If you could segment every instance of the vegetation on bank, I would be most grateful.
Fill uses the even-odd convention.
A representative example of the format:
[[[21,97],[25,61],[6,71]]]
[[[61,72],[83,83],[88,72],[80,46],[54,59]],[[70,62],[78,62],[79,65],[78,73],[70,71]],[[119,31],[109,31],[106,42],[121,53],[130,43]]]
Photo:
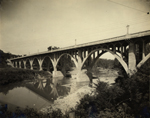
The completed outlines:
[[[13,112],[7,111],[7,106],[5,105],[0,105],[0,118],[69,118],[69,114],[63,115],[59,109],[54,111],[51,113],[44,114],[44,113],[39,112],[36,110],[35,109],[26,107],[24,110],[21,110],[18,106],[15,111],[16,112],[11,113]]]
[[[112,86],[108,86],[108,84],[103,82],[99,82],[96,86],[96,90],[94,94],[94,96],[87,95],[83,98],[81,99],[79,104],[78,104],[76,109],[74,110],[76,118],[77,117],[84,117],[113,118],[149,118],[150,116],[149,92],[150,68],[150,58],[137,73],[130,78],[123,76],[125,77],[120,77],[116,78],[117,82],[116,84]]]
[[[149,83],[150,77],[150,58],[138,71],[136,74],[129,78],[125,75],[124,76],[120,76],[116,79],[116,83],[114,85],[110,86],[106,83],[99,81],[97,85],[95,83],[96,89],[92,96],[88,94],[83,97],[77,105],[75,109],[70,109],[70,112],[74,113],[74,114],[76,118],[81,118],[79,117],[85,118],[89,117],[90,118],[94,117],[99,118],[149,118],[150,116],[149,86],[150,82]],[[45,113],[41,113],[32,108],[27,108],[24,110],[20,110],[18,107],[14,113],[7,111],[7,106],[4,106],[0,105],[0,117],[7,118],[20,118],[18,117],[26,118],[58,118],[56,117],[64,118],[68,118],[69,116],[69,112],[64,115],[59,109],[57,110],[49,110],[52,112]],[[0,85],[3,86],[10,83],[19,82],[24,80],[28,80],[35,79],[36,75],[39,74],[45,76],[46,72],[42,71],[26,70],[22,69],[6,68],[1,68],[0,71]],[[102,60],[97,64],[98,66],[103,65],[105,69],[106,68],[107,68],[107,64],[102,63],[101,64]],[[116,62],[116,67],[118,67],[118,65]],[[109,66],[108,66],[109,69],[111,67]]]
[[[94,65],[97,67],[99,67],[107,69],[120,69],[122,67],[118,60],[116,59],[113,60],[109,59],[103,59],[99,58],[98,62]]]
[[[44,71],[39,71],[33,70],[23,69],[13,68],[9,67],[11,68],[0,68],[0,85],[6,85],[11,83],[20,82],[25,80],[29,80],[36,79],[37,75],[40,75],[41,76],[50,78],[51,76],[52,75],[48,72]]]
[[[148,60],[138,72],[130,78],[129,78],[125,76],[120,76],[116,79],[116,83],[114,85],[110,86],[106,83],[99,81],[97,85],[96,83],[96,88],[94,93],[91,95],[88,94],[83,97],[77,105],[75,109],[70,109],[70,112],[74,114],[76,118],[87,118],[87,117],[91,118],[95,117],[96,118],[149,118],[150,116],[149,92],[149,88],[150,72],[149,73],[150,67],[150,60]],[[36,118],[54,118],[58,117],[63,118],[68,118],[69,116],[69,112],[64,115],[59,109],[57,110],[51,110],[51,112],[47,113],[40,113],[33,109],[28,108],[23,111],[17,109],[15,113],[11,113],[7,111],[5,113],[3,110],[3,114],[6,114],[6,116],[11,115],[9,116],[13,117],[13,115],[23,116],[28,118],[32,117]]]
[[[9,53],[5,53],[4,51],[0,50],[0,68],[4,68],[9,67],[7,64],[7,59],[19,57],[22,55],[17,55]]]

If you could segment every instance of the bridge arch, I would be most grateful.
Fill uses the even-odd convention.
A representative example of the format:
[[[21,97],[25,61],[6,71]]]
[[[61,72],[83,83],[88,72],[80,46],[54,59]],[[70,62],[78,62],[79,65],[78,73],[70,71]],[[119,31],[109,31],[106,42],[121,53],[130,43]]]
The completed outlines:
[[[99,55],[96,56],[98,57],[96,57],[91,65],[91,67],[92,69],[97,62],[98,62],[100,56],[101,57],[103,54],[108,53],[106,51],[102,51]]]
[[[140,68],[149,58],[150,60],[150,53],[147,55],[145,55],[147,56],[138,63],[137,68]]]
[[[43,70],[46,63],[43,63],[47,60],[48,61],[49,59],[47,70],[50,70],[48,69],[52,70],[49,68],[49,61],[52,65],[52,69],[54,69],[54,63],[52,59],[48,56],[46,56],[42,59],[41,66]]]
[[[21,61],[21,68],[25,68],[23,67],[25,66],[22,59]]]
[[[40,70],[40,63],[38,58],[36,56],[33,60],[33,62],[31,66],[34,68],[32,69],[39,70]]]
[[[30,59],[26,59],[26,64],[25,64],[27,69],[31,69]]]
[[[19,68],[19,60],[17,60],[17,68]]]
[[[16,67],[16,61],[13,61],[13,66]]]
[[[85,62],[88,58],[90,55],[93,55],[91,54],[97,51],[102,50],[105,52],[103,53],[100,53],[99,57],[103,55],[103,54],[107,52],[111,53],[120,63],[123,67],[127,74],[128,74],[128,67],[124,60],[117,54],[112,51],[108,49],[102,48],[97,48],[99,49],[92,50],[88,55],[83,61],[81,66],[81,70]],[[98,59],[98,58],[97,57],[97,59]]]
[[[58,64],[58,63],[62,57],[62,56],[66,55],[68,55],[71,59],[71,61],[72,59],[76,67],[78,67],[78,65],[77,61],[72,57],[73,56],[68,53],[63,53],[62,55],[61,54],[57,60],[56,67]]]

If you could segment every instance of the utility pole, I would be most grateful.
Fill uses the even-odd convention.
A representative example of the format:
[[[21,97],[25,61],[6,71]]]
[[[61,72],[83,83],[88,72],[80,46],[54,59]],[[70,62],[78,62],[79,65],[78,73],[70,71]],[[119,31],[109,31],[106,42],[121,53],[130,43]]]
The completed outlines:
[[[130,25],[125,26],[127,27],[127,36],[129,33],[129,27]]]
[[[75,40],[75,46],[76,44],[76,38]]]

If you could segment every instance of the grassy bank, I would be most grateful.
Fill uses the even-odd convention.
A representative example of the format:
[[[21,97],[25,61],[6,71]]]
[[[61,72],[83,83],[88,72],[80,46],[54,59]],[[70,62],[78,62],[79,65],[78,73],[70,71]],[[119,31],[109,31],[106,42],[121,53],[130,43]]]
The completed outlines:
[[[6,85],[11,83],[20,82],[24,80],[29,80],[36,79],[37,75],[40,75],[42,77],[51,77],[51,74],[49,72],[43,71],[38,71],[34,70],[22,69],[14,68],[8,67],[10,68],[0,68],[0,85]]]

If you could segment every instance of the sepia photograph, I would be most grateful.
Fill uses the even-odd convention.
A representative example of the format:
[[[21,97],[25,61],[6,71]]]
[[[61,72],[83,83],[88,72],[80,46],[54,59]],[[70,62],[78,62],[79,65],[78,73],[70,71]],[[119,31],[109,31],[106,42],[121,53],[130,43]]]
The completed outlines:
[[[0,0],[0,118],[150,118],[150,13],[150,0]]]

